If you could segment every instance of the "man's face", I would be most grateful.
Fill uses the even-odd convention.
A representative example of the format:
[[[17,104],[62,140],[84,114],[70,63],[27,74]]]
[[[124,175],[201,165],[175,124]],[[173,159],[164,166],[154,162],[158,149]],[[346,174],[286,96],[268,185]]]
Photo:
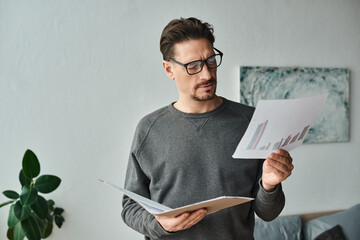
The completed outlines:
[[[216,90],[216,86],[217,82],[216,77],[216,69],[210,69],[204,64],[202,71],[194,75],[189,75],[184,67],[172,62],[168,62],[171,66],[171,74],[168,73],[168,75],[171,79],[175,80],[179,93],[179,97],[187,100],[204,101],[214,99]],[[196,40],[189,40],[184,42],[178,43],[174,45],[174,55],[173,59],[184,64],[194,61],[199,60],[204,60],[211,56],[215,54],[212,46],[208,40],[204,39],[200,39]]]

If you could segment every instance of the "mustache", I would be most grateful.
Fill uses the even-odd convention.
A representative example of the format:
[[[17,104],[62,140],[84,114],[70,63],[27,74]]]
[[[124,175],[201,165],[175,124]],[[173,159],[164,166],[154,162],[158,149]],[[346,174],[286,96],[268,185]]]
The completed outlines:
[[[197,84],[196,88],[197,86],[197,88],[203,86],[204,85],[213,84],[211,83],[216,83],[216,79],[212,78],[204,82]]]

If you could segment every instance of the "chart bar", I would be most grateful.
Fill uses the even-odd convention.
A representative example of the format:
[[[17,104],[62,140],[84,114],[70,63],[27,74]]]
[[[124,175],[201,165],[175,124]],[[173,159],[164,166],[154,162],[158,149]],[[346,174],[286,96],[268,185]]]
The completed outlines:
[[[298,137],[300,133],[297,133],[293,138],[290,143],[294,143]]]
[[[259,142],[263,133],[268,122],[268,120],[266,120],[266,121],[258,125],[253,137],[249,144],[247,148],[248,149],[254,150]]]
[[[282,147],[286,146],[289,142],[291,138],[291,135],[289,135],[282,146]]]
[[[311,125],[307,125],[303,130],[298,140],[302,140],[304,137],[310,126]]]

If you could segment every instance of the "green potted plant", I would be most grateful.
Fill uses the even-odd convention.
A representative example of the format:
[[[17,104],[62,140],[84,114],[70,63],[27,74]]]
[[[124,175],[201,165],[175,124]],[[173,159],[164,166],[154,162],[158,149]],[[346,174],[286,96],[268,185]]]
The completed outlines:
[[[64,209],[56,207],[54,201],[50,199],[48,201],[38,193],[42,193],[46,194],[55,190],[60,184],[61,180],[59,177],[52,175],[43,175],[39,176],[40,172],[40,164],[36,155],[31,150],[27,150],[24,155],[22,163],[22,168],[19,175],[19,180],[22,186],[20,194],[12,190],[7,190],[2,193],[11,200],[0,204],[0,208],[5,206],[11,204],[7,223],[8,225],[7,238],[11,240],[21,240],[26,237],[29,240],[39,240],[48,237],[52,231],[54,222],[60,229],[64,221],[62,214]]]

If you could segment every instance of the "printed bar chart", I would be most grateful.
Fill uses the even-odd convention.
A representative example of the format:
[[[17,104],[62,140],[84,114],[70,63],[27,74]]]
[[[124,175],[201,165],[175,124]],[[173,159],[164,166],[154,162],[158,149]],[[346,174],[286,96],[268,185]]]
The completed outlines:
[[[289,151],[301,145],[306,135],[309,131],[312,123],[318,114],[326,99],[328,94],[324,94],[322,95],[299,99],[273,100],[260,100],[258,103],[248,127],[245,133],[242,137],[233,155],[234,158],[243,158],[247,159],[252,158],[256,159],[261,158],[266,158],[271,152],[275,152],[279,149],[283,149]]]
[[[304,137],[309,129],[311,125],[306,125],[303,129],[301,133],[299,132],[294,135],[293,137],[292,133],[285,138],[281,138],[281,140],[276,142],[273,144],[270,141],[267,145],[263,145],[257,149],[260,150],[268,150],[271,145],[273,146],[271,150],[276,150],[291,144],[295,143],[296,141],[300,141],[304,139]],[[259,124],[258,125],[250,142],[247,148],[249,150],[255,150],[257,146],[260,141],[263,134],[266,128],[268,121],[267,119],[266,121]]]
[[[303,139],[310,127],[310,125],[308,125],[303,128],[301,135],[300,134],[300,132],[296,133],[294,137],[291,135],[290,135],[286,138],[284,143],[282,145],[282,143],[284,140],[284,138],[281,138],[281,140],[273,144],[273,146],[272,150],[276,150],[283,147],[287,146],[287,145],[295,143],[296,141],[300,141],[303,140]],[[269,148],[261,147],[263,148],[259,148],[259,150],[266,150]],[[268,145],[269,146],[271,143],[268,144]],[[300,135],[300,137],[298,136]]]

